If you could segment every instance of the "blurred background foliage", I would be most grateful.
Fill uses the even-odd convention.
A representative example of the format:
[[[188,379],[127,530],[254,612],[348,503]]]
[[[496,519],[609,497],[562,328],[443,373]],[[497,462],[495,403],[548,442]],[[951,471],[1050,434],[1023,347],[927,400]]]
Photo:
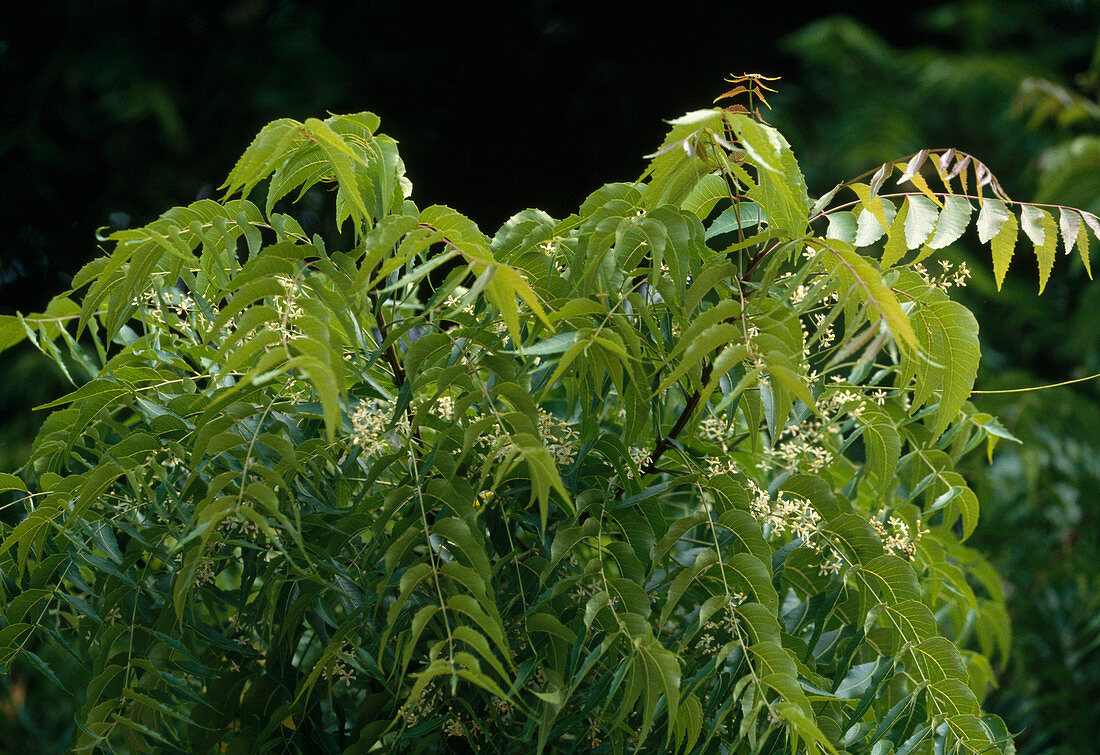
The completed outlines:
[[[506,4],[471,15],[464,3],[429,7],[385,0],[369,4],[244,0],[206,9],[166,0],[115,2],[93,1],[29,5],[19,27],[0,21],[0,173],[5,241],[0,247],[0,313],[37,310],[97,251],[93,229],[145,224],[166,208],[211,194],[254,133],[269,120],[369,108],[382,116],[385,130],[399,139],[419,204],[451,203],[490,231],[514,212],[533,205],[564,216],[596,185],[635,175],[664,132],[663,119],[708,105],[728,74],[750,71],[783,75],[770,119],[790,139],[814,194],[828,190],[821,176],[857,175],[924,147],[956,147],[981,157],[1012,196],[1100,211],[1099,4],[1084,0],[976,0],[938,4],[845,3],[845,17],[793,1],[686,11],[637,3],[600,7],[550,0]],[[983,519],[972,543],[986,551],[1004,575],[1016,633],[1013,659],[988,703],[1016,732],[1021,753],[1094,752],[1100,726],[1095,700],[1100,692],[1100,415],[1097,380],[1055,389],[975,396],[977,407],[998,415],[1023,444],[1000,443],[990,464],[975,454],[967,473],[983,504]],[[950,254],[976,271],[970,287],[954,294],[975,311],[983,328],[982,390],[1026,388],[1100,373],[1100,283],[1090,280],[1075,257],[1059,266],[1040,299],[1031,272],[1012,273],[999,293],[981,259],[960,243]],[[63,749],[80,689],[64,693],[37,670],[16,666],[0,679],[0,751],[48,752]],[[0,397],[0,471],[22,463],[38,420],[28,409],[64,392],[64,380],[30,350],[6,353]],[[46,658],[61,683],[76,679],[71,658]],[[516,186],[518,168],[543,180]]]
[[[967,2],[940,6],[920,17],[923,28],[939,36],[936,46],[895,47],[853,17],[836,17],[813,22],[785,39],[784,46],[802,65],[784,85],[775,121],[794,144],[812,191],[827,191],[817,178],[837,169],[852,176],[923,147],[954,147],[983,156],[1011,196],[1100,210],[1100,69],[1096,4],[1037,2]],[[975,405],[998,416],[1023,443],[998,445],[991,465],[980,454],[971,457],[967,473],[982,503],[982,522],[972,543],[989,554],[1004,576],[1015,633],[1014,656],[987,704],[1020,734],[1016,742],[1021,753],[1078,753],[1095,751],[1100,725],[1096,701],[1100,692],[1100,421],[1097,380],[1049,390],[975,396]],[[960,243],[950,257],[967,260],[976,275],[968,288],[952,294],[977,313],[983,340],[983,369],[977,384],[983,390],[1021,389],[1100,373],[1100,281],[1090,280],[1080,262],[1065,258],[1041,298],[1019,267],[997,293],[987,263]]]

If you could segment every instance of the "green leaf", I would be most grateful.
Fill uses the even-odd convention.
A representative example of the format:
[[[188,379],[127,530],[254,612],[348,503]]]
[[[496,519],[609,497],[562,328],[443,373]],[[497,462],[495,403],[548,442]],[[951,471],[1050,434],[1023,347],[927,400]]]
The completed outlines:
[[[1034,245],[1039,269],[1039,294],[1043,291],[1049,279],[1056,255],[1057,243],[1057,226],[1051,215],[1044,210],[1027,205],[1022,207],[1022,222],[1024,230]]]
[[[687,694],[681,699],[679,713],[675,719],[676,748],[685,752],[691,752],[697,743],[702,731],[703,719],[703,709],[697,698],[692,694]]]
[[[736,549],[750,554],[756,557],[766,568],[770,567],[770,562],[772,551],[763,536],[760,524],[749,512],[738,509],[729,509],[721,514],[716,523],[716,527],[728,529],[731,534],[735,539]]]
[[[905,217],[904,226],[906,245],[910,251],[924,244],[936,226],[936,222],[939,215],[939,208],[931,201],[923,196],[915,195],[908,195],[905,200],[908,210]]]
[[[1060,207],[1059,226],[1062,237],[1066,256],[1071,254],[1082,226],[1082,219],[1080,213],[1070,208]]]
[[[747,587],[754,599],[773,612],[778,610],[779,602],[778,594],[772,584],[767,567],[757,558],[747,553],[737,553],[728,559],[727,564],[729,572],[738,577],[742,586]]]
[[[917,339],[909,320],[892,290],[884,284],[881,275],[868,260],[855,252],[850,246],[838,241],[825,246],[828,253],[824,258],[833,273],[845,274],[852,280],[853,288],[863,301],[877,312],[881,320],[887,324],[898,343],[913,348],[917,347]]]
[[[713,173],[702,176],[681,203],[681,208],[694,214],[701,219],[705,219],[718,202],[730,198],[730,190],[723,176]]]
[[[884,554],[862,565],[861,574],[870,588],[880,600],[888,605],[896,605],[902,601],[920,600],[920,589],[912,566],[906,561],[892,554]]]
[[[506,353],[523,354],[530,356],[542,356],[558,354],[567,351],[581,339],[581,332],[568,332],[558,334],[529,346],[524,346],[520,351],[510,351]]]
[[[294,139],[302,133],[302,124],[294,119],[284,118],[270,123],[262,129],[236,164],[222,186],[228,196],[241,189],[242,196],[247,197],[255,185],[269,176],[285,158]]]
[[[920,600],[910,599],[903,599],[892,603],[883,603],[877,609],[873,609],[868,615],[870,621],[871,615],[884,617],[892,626],[896,628],[904,642],[914,644],[920,642],[936,635],[938,630],[935,618],[930,610]]]
[[[736,605],[735,612],[747,631],[751,642],[755,644],[769,642],[777,644],[781,643],[781,631],[775,614],[764,605],[757,602],[746,602]],[[725,601],[725,596],[718,596]]]
[[[811,713],[804,708],[791,702],[784,701],[775,705],[775,710],[780,720],[787,724],[794,734],[792,741],[802,740],[805,744],[805,752],[822,751],[836,755],[838,751],[827,736],[821,729]]]
[[[852,212],[842,211],[828,214],[828,224],[826,232],[826,238],[840,240],[853,245],[855,242],[858,230],[858,221],[856,216]]]
[[[1005,220],[996,234],[992,239],[991,244],[994,274],[998,290],[1000,289],[1012,258],[1018,233],[1018,226],[1014,215],[1010,215]]]
[[[342,412],[341,407],[341,396],[342,390],[338,380],[337,374],[330,365],[316,358],[305,356],[293,357],[287,366],[299,369],[306,376],[320,398],[325,424],[326,438],[332,442],[341,423]]]
[[[14,346],[22,341],[26,336],[26,328],[24,325],[24,319],[20,316],[0,315],[0,353]]]
[[[722,110],[714,108],[691,112],[668,122],[672,127],[658,151],[648,157],[653,158],[643,177],[649,176],[650,180],[642,197],[643,206],[650,211],[666,203],[680,206],[692,195],[700,181],[710,174],[712,167],[702,159],[702,145],[710,134],[721,130]]]
[[[903,201],[892,222],[887,232],[887,240],[884,245],[881,260],[881,264],[883,268],[891,267],[903,258],[908,250],[905,229],[909,211],[909,205],[908,201]]]
[[[718,563],[719,559],[718,554],[712,549],[706,549],[698,553],[693,564],[689,567],[678,572],[669,587],[665,596],[665,603],[658,623],[664,625],[684,594],[701,573]]]
[[[910,409],[911,415],[932,398],[936,391],[940,392],[936,421],[931,430],[934,439],[956,420],[959,411],[972,390],[980,358],[977,321],[968,309],[937,291],[932,291],[910,273],[899,278],[898,291],[915,297],[910,315],[920,346],[920,354],[904,354],[898,377],[900,387],[906,387],[910,379],[917,378]]]
[[[639,664],[643,670],[643,686],[645,697],[640,738],[643,739],[650,730],[659,695],[663,694],[667,708],[670,723],[674,723],[678,712],[680,693],[681,672],[678,658],[675,654],[658,644],[641,645],[637,650],[640,661],[635,662],[636,668]],[[673,726],[669,726],[667,738],[671,738],[674,732]]]
[[[360,181],[356,168],[357,164],[366,168],[366,164],[327,123],[315,118],[309,118],[304,123],[304,129],[322,150],[327,161],[331,165],[345,201],[349,201],[355,211],[351,218],[358,234],[364,224],[372,220],[364,201],[364,184]]]
[[[885,412],[874,407],[865,407],[860,419],[864,441],[867,451],[867,462],[878,488],[879,500],[884,499],[891,495],[896,484],[896,466],[900,457],[901,447],[901,437],[891,417]]]
[[[944,678],[929,685],[928,690],[934,709],[951,718],[962,715],[977,715],[980,711],[980,707],[973,693],[963,680],[952,678]]]
[[[7,473],[0,473],[0,492],[4,492],[12,490],[27,492],[26,484],[20,479],[14,475]]]
[[[945,207],[938,220],[935,231],[927,243],[928,247],[935,249],[940,249],[945,247],[959,239],[966,229],[973,211],[973,206],[968,199],[957,196],[949,196],[944,200]]]
[[[962,534],[960,541],[968,539],[976,528],[979,519],[980,507],[976,496],[962,476],[956,472],[944,471],[938,475],[937,492],[947,486],[948,492],[939,497],[950,496],[945,503],[946,507],[943,522],[945,529],[953,526],[954,522],[961,518],[962,524]]]
[[[531,476],[531,499],[538,502],[540,519],[545,527],[550,499],[550,490],[553,489],[560,497],[562,503],[571,509],[571,497],[563,485],[558,467],[540,440],[530,435],[521,433],[512,437],[512,441],[518,449],[527,463]]]
[[[894,204],[879,197],[874,197],[869,204],[862,209],[858,215],[854,246],[859,247],[864,247],[872,245],[888,232],[897,214],[897,209]]]
[[[546,613],[535,613],[526,618],[526,627],[528,632],[543,632],[561,638],[572,645],[576,640],[576,634],[564,625],[558,618]]]
[[[741,202],[726,210],[715,219],[706,230],[704,238],[708,241],[716,236],[754,226],[766,220],[759,206],[752,202]]]
[[[727,112],[724,117],[757,167],[758,185],[749,189],[748,196],[760,206],[771,228],[787,238],[800,238],[806,233],[810,203],[802,173],[787,141],[777,130],[744,114]]]
[[[522,272],[512,267],[505,265],[498,265],[491,287],[491,292],[498,292],[493,303],[498,304],[501,299],[518,296],[543,323],[553,332],[554,328],[547,316],[538,296]],[[516,342],[520,341],[517,327],[513,337]]]
[[[822,530],[857,562],[870,561],[882,555],[883,549],[880,539],[866,519],[854,513],[843,513],[827,522]]]
[[[930,682],[937,682],[947,679],[967,680],[967,673],[961,657],[958,650],[951,641],[941,636],[932,636],[911,647],[910,651],[921,674],[922,678]]]
[[[1021,206],[1021,226],[1025,233],[1032,242],[1035,247],[1040,247],[1046,242],[1046,227],[1043,221],[1043,217],[1046,213],[1041,209],[1032,205],[1025,204]]]
[[[703,364],[706,358],[717,352],[724,346],[732,341],[744,339],[744,329],[731,323],[720,323],[710,327],[688,339],[681,341],[688,344],[679,363],[662,381],[655,391],[655,395],[663,394],[667,389],[691,370]],[[728,359],[733,360],[730,365],[747,358],[749,354],[747,346],[741,342],[729,346],[731,355]]]
[[[1015,217],[1002,200],[994,198],[982,198],[981,203],[981,208],[977,222],[978,237],[981,243],[988,243],[999,234],[1006,221]]]
[[[1089,248],[1089,238],[1086,230],[1086,226],[1082,225],[1078,231],[1077,244],[1079,254],[1086,271],[1090,279],[1092,279]]]

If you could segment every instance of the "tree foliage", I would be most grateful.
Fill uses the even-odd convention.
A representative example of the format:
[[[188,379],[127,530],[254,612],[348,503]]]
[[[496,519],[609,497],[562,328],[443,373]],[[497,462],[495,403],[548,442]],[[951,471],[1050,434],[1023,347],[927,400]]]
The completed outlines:
[[[1100,627],[1096,622],[1096,543],[1095,466],[1100,440],[1094,421],[1100,340],[1094,315],[1100,290],[1075,251],[1036,299],[1029,240],[1020,232],[1016,261],[998,291],[989,255],[969,233],[947,251],[953,261],[966,260],[975,276],[955,298],[972,308],[981,326],[980,387],[1010,392],[976,397],[979,407],[996,415],[1024,443],[1000,445],[991,465],[976,454],[959,468],[981,499],[983,522],[972,541],[1002,573],[1014,634],[1012,656],[985,704],[1020,732],[1015,744],[1022,753],[1074,753],[1094,750],[1098,729],[1090,706],[1079,705],[1100,691]],[[1100,212],[1095,156],[1096,100],[1100,60],[1096,56],[1096,7],[1055,2],[1019,3],[980,1],[941,5],[924,16],[915,47],[897,47],[851,20],[833,19],[795,33],[787,47],[804,61],[798,87],[786,86],[772,116],[793,143],[811,186],[911,150],[925,144],[956,144],[996,165],[1001,182],[1013,195]],[[1033,390],[1069,378],[1077,380],[1066,387]]]
[[[54,402],[22,474],[0,478],[27,515],[4,533],[0,657],[51,669],[33,650],[39,638],[69,653],[88,674],[74,748],[392,750],[613,751],[1012,752],[1010,732],[981,704],[1012,639],[998,574],[965,541],[978,525],[979,501],[954,465],[973,448],[1012,436],[968,402],[979,361],[977,322],[946,293],[962,272],[931,275],[922,263],[974,225],[1003,270],[1021,229],[1034,246],[1043,287],[1058,237],[1086,257],[1092,214],[1010,202],[984,164],[955,150],[914,154],[812,201],[788,142],[757,113],[766,82],[751,75],[736,80],[731,104],[677,118],[640,180],[603,185],[566,219],[525,209],[490,237],[450,207],[417,208],[396,147],[371,113],[271,123],[252,142],[225,183],[226,197],[172,209],[147,227],[110,234],[110,252],[90,263],[44,313],[0,318],[0,349],[29,338],[80,386]],[[331,188],[335,234],[307,236],[293,216],[294,201],[315,186]],[[883,191],[894,175],[912,191]]]

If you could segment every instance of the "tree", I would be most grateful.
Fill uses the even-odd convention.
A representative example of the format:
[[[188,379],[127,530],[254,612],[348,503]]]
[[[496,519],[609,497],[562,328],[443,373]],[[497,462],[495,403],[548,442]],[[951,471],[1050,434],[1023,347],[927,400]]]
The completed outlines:
[[[985,164],[958,151],[921,152],[811,201],[790,145],[759,116],[767,81],[749,75],[735,80],[728,105],[679,117],[639,181],[605,184],[564,220],[525,209],[489,237],[454,209],[415,206],[396,146],[371,113],[271,123],[253,141],[227,179],[225,197],[171,210],[147,227],[110,234],[113,250],[87,266],[44,313],[0,319],[0,349],[28,337],[81,385],[54,403],[26,467],[0,480],[27,512],[0,542],[4,579],[0,659],[51,668],[33,650],[43,641],[77,658],[89,677],[74,744],[82,748],[393,750],[476,749],[618,752],[627,747],[696,752],[753,747],[757,751],[1013,751],[1008,728],[980,704],[1011,639],[998,574],[964,542],[978,525],[979,502],[954,465],[973,448],[1011,435],[967,401],[980,362],[975,318],[946,291],[965,280],[966,268],[930,275],[921,264],[975,225],[1003,276],[1021,227],[1034,244],[1045,284],[1059,234],[1086,259],[1091,213],[1009,202]],[[328,237],[306,235],[292,213],[301,197],[327,196],[333,221]],[[895,170],[912,192],[883,192]]]

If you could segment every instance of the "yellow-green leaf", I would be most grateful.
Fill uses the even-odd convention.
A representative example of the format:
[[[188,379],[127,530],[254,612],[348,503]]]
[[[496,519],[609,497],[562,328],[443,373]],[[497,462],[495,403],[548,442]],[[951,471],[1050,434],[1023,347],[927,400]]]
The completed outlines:
[[[1009,214],[991,241],[991,248],[995,280],[998,290],[1000,289],[1013,255],[1018,233],[1018,225],[1014,215]]]

